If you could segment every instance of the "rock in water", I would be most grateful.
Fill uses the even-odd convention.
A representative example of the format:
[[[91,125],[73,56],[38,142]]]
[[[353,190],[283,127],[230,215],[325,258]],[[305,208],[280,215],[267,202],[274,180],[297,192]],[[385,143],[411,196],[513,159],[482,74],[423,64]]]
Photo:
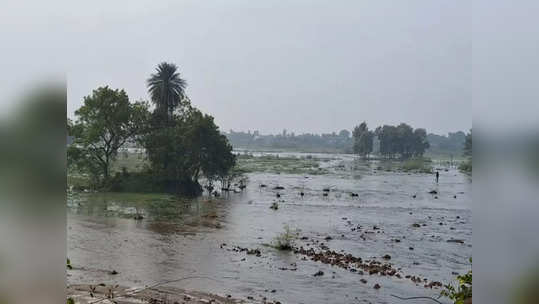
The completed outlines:
[[[312,275],[314,276],[317,277],[315,276],[320,276],[324,275],[324,272],[320,270],[314,274]]]

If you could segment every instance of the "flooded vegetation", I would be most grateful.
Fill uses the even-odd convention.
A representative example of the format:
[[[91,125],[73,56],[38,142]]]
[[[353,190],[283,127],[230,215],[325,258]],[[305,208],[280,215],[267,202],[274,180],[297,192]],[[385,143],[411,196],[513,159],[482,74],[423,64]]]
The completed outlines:
[[[200,302],[227,303],[231,301],[244,301],[250,303],[395,303],[401,297],[430,296],[437,299],[445,284],[452,283],[456,275],[466,273],[471,267],[469,260],[472,250],[471,183],[470,178],[445,162],[425,162],[418,167],[395,161],[365,160],[347,154],[260,153],[238,152],[238,167],[244,171],[245,188],[232,184],[230,191],[219,190],[212,195],[206,191],[199,197],[185,200],[174,195],[155,194],[97,193],[71,190],[68,195],[68,255],[71,267],[68,271],[68,284],[72,286],[72,295],[80,301],[88,295],[87,285],[117,286],[120,295],[122,288],[143,288],[158,284],[161,294],[153,294],[155,302],[169,288],[180,294],[196,291]],[[439,183],[434,177],[424,166],[440,171]]]
[[[199,111],[186,94],[187,83],[174,63],[161,62],[146,81],[151,103],[144,101],[131,102],[125,90],[101,86],[84,98],[82,107],[75,111],[76,121],[68,120],[67,129],[72,141],[67,146],[68,181],[68,276],[69,298],[76,303],[118,302],[133,303],[235,303],[239,302],[256,303],[391,303],[396,299],[443,296],[450,299],[459,299],[462,286],[452,289],[453,278],[467,278],[471,253],[471,177],[460,172],[451,154],[450,160],[433,160],[424,155],[430,147],[428,131],[403,123],[394,125],[384,124],[371,130],[365,121],[347,131],[323,135],[283,133],[276,136],[263,136],[258,133],[222,133],[211,115]],[[459,138],[466,141],[464,156],[470,165],[459,165],[462,171],[471,172],[471,136],[460,132],[447,137],[435,136],[438,149],[458,146]],[[266,147],[290,147],[319,151],[315,153],[261,151]],[[229,139],[249,145],[254,149],[235,150]],[[471,293],[471,288],[461,295],[467,299]]]
[[[275,173],[302,174],[319,175],[328,173],[327,169],[320,165],[321,162],[327,162],[332,160],[332,158],[319,158],[313,159],[312,155],[302,155],[298,156],[294,155],[280,155],[277,153],[273,153],[260,154],[260,152],[256,158],[253,154],[246,154],[238,154],[238,168],[243,172],[260,172]]]

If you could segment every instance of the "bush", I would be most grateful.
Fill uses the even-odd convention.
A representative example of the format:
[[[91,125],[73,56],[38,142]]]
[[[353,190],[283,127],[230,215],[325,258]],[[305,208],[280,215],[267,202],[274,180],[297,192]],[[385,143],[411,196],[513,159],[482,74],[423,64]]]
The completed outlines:
[[[432,173],[432,167],[430,164],[430,160],[422,158],[417,158],[415,159],[411,159],[407,160],[401,165],[401,169],[405,171],[412,171],[424,173]]]
[[[441,291],[441,295],[449,298],[454,301],[454,304],[463,304],[468,302],[466,301],[472,298],[472,270],[463,275],[456,276],[458,283],[456,287],[449,285],[445,285],[445,290]],[[470,262],[472,261],[470,258]]]
[[[285,225],[284,228],[284,232],[283,232],[277,236],[274,240],[274,247],[280,250],[292,250],[294,245],[294,241],[296,237],[296,232],[292,231],[288,225]]]
[[[472,161],[471,159],[463,162],[459,165],[459,170],[466,173],[471,173],[472,171]]]
[[[120,192],[147,193],[163,193],[178,194],[186,196],[193,197],[200,195],[202,192],[202,187],[198,182],[187,179],[176,181],[166,180],[150,172],[144,171],[146,172],[135,172],[127,174],[116,174],[107,187],[109,191]]]

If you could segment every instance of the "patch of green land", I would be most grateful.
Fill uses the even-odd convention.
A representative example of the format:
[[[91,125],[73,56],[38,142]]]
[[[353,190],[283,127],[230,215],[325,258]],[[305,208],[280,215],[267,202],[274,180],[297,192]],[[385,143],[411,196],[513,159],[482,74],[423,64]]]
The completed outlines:
[[[320,162],[330,161],[328,159],[311,158],[307,156],[303,157],[293,157],[263,156],[256,157],[251,155],[238,155],[236,168],[243,172],[261,172],[274,173],[297,174],[320,175],[330,173],[327,169],[320,167]]]

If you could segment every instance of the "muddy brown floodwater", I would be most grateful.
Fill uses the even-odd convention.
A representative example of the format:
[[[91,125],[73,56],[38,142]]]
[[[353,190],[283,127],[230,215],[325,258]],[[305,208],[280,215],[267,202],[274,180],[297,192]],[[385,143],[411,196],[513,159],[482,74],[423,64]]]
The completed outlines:
[[[266,173],[248,173],[248,187],[241,193],[225,193],[219,198],[201,197],[190,201],[161,195],[86,193],[69,193],[68,198],[68,255],[74,268],[68,271],[68,284],[118,284],[122,286],[140,287],[190,276],[197,278],[164,284],[169,287],[193,290],[252,301],[270,300],[285,303],[401,303],[392,294],[403,297],[424,296],[438,297],[439,287],[425,287],[425,282],[413,281],[410,277],[431,282],[451,283],[456,273],[464,273],[472,267],[469,262],[472,252],[471,180],[454,168],[441,166],[440,182],[436,185],[433,175],[379,170],[381,162],[355,160],[349,155],[323,154],[325,160],[320,163],[330,174],[314,175]],[[294,246],[321,252],[331,250],[341,257],[349,254],[364,261],[387,263],[401,275],[384,275],[332,265],[292,251],[279,251],[267,245],[282,231],[285,224],[299,233]],[[240,250],[232,250],[236,247],[260,250],[259,255]],[[426,303],[426,300],[410,300],[405,303]],[[277,211],[269,207],[275,202],[279,203]],[[134,220],[135,214],[141,214],[144,219]],[[276,186],[283,186],[284,190],[272,190]]]

